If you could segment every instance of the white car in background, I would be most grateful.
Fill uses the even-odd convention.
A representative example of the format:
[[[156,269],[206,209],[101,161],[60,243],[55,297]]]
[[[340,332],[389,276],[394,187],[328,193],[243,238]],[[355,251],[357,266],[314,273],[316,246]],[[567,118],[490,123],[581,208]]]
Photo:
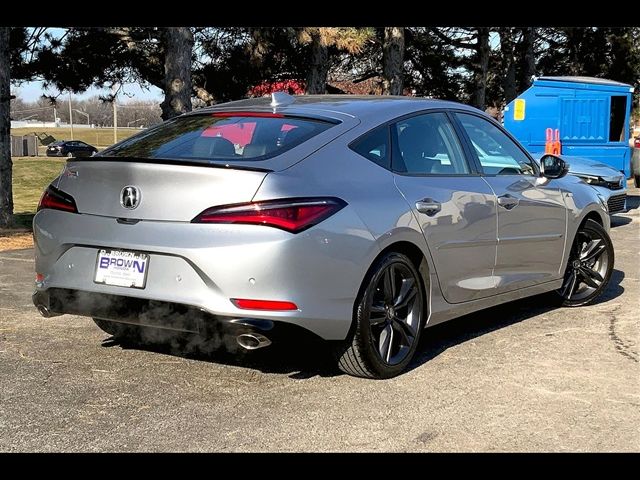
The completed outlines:
[[[610,166],[600,162],[580,157],[559,155],[569,166],[569,174],[579,177],[586,183],[595,188],[606,204],[610,214],[627,212],[626,202],[627,192],[626,180],[623,173]],[[492,173],[496,174],[505,169],[519,170],[520,166],[514,163],[512,158],[502,154],[501,147],[486,136],[478,136],[473,145],[487,171],[487,165],[494,167]],[[531,155],[538,164],[544,153],[532,153]]]
[[[564,156],[560,155],[569,165],[569,174],[578,177],[596,189],[606,202],[610,214],[626,212],[627,183],[624,174],[618,170],[610,166],[603,163],[585,158],[572,156]],[[539,163],[540,158],[544,155],[543,153],[531,154],[535,160]]]

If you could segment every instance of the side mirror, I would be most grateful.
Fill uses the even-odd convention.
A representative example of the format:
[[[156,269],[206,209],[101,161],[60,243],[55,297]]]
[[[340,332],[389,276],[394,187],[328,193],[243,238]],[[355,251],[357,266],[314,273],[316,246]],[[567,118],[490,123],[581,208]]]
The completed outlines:
[[[564,177],[568,173],[569,169],[569,164],[559,157],[555,155],[551,154],[546,154],[540,158],[540,163],[542,176],[548,179],[555,179]]]

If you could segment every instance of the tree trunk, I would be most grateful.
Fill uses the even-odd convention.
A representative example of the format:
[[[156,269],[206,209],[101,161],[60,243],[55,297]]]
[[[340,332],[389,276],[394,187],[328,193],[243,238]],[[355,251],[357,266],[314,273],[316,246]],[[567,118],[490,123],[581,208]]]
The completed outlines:
[[[405,40],[405,32],[403,27],[384,27],[383,58],[383,94],[388,95],[401,95],[403,91],[403,72]]]
[[[534,46],[535,42],[536,31],[534,27],[523,28],[522,50],[523,54],[523,59],[522,78],[519,80],[521,91],[523,91],[530,87],[532,83],[532,78],[536,73],[536,62]]]
[[[310,34],[311,38],[311,66],[307,77],[306,94],[322,94],[326,93],[326,87],[328,71],[328,49],[326,43],[322,37],[318,28],[314,28]]]
[[[489,27],[478,27],[475,50],[473,82],[474,88],[472,95],[472,104],[476,107],[484,111],[486,104],[486,88],[490,53],[489,36]]]
[[[163,121],[192,110],[191,95],[192,91],[191,70],[191,64],[194,42],[193,35],[189,27],[168,27],[164,29],[163,39],[165,44],[164,79],[164,88],[165,98],[161,105]]]
[[[569,75],[578,76],[584,74],[583,69],[584,64],[579,54],[579,48],[582,41],[583,41],[581,28],[568,27],[566,30],[566,39],[569,62]]]
[[[0,27],[0,227],[7,227],[12,223],[13,211],[12,186],[12,161],[10,151],[10,56],[9,43],[10,27]]]
[[[515,44],[514,39],[514,28],[508,27],[499,27],[502,75],[502,84],[505,103],[508,103],[517,97],[516,74],[516,68],[514,54],[514,48]]]

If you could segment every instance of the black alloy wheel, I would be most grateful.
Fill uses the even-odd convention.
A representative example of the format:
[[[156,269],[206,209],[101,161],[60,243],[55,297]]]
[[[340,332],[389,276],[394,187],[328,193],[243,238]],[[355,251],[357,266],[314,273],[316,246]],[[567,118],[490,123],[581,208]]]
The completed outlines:
[[[606,287],[610,279],[614,262],[614,249],[610,238],[604,228],[596,222],[589,219],[579,228],[570,251],[562,287],[556,292],[561,296],[563,306],[579,306],[588,304],[597,298]]]
[[[398,375],[407,367],[415,352],[423,325],[424,309],[424,292],[420,275],[408,256],[390,251],[378,261],[365,280],[365,287],[359,297],[355,314],[355,330],[352,337],[339,357],[339,368],[347,374],[368,378],[388,378]]]

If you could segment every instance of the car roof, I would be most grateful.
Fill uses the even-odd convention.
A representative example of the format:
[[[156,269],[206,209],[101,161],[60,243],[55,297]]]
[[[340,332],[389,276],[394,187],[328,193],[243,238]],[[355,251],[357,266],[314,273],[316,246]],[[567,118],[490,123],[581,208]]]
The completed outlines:
[[[398,96],[356,95],[291,95],[292,102],[285,105],[277,106],[275,111],[286,115],[299,115],[322,116],[337,119],[345,117],[353,117],[363,121],[375,119],[378,124],[402,115],[429,109],[457,109],[485,113],[473,107],[456,102],[426,98]],[[195,110],[189,114],[215,113],[221,111],[274,111],[271,105],[271,97],[261,97],[223,103],[210,107]]]

